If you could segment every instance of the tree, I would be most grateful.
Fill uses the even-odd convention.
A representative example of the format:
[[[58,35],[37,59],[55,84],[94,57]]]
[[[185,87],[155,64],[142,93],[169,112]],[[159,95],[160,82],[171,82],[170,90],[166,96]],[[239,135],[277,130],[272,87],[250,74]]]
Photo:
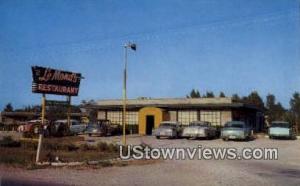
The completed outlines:
[[[252,91],[254,92],[251,92],[248,96],[243,98],[243,101],[248,104],[252,104],[257,106],[258,108],[263,109],[264,109],[264,103],[262,99],[258,93],[257,91]]]
[[[207,91],[206,94],[206,98],[214,98],[215,97],[213,92],[211,91]]]
[[[192,89],[192,90],[188,96],[187,94],[187,98],[200,98],[201,96],[198,90]]]
[[[226,97],[224,93],[224,92],[221,91],[219,95],[219,97]]]
[[[241,99],[238,94],[233,94],[232,97],[233,101],[240,101]]]
[[[13,104],[9,103],[5,106],[4,111],[7,112],[12,112],[14,110],[12,105]]]
[[[293,124],[295,124],[298,131],[300,131],[300,96],[298,92],[295,92],[292,97],[290,101],[290,112],[291,116],[290,114],[291,120],[292,120],[296,123]]]
[[[270,94],[268,94],[266,98],[266,106],[265,104],[266,111],[266,115],[268,116],[267,120],[269,124],[273,121],[280,120],[284,120],[286,110],[283,107],[280,102],[276,103],[276,99],[274,95]]]

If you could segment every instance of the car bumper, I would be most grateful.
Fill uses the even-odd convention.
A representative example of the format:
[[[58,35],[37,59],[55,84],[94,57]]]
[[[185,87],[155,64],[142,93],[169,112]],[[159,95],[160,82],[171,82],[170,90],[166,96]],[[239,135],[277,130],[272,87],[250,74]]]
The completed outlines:
[[[203,137],[207,137],[207,135],[202,133],[184,133],[183,132],[182,137],[186,138],[190,138]]]
[[[94,135],[100,135],[100,136],[104,134],[103,132],[86,132],[83,134]]]
[[[247,136],[245,135],[238,135],[231,134],[227,135],[222,135],[221,138],[224,139],[237,140],[235,139],[239,140],[242,140],[247,138]]]
[[[281,134],[269,134],[270,137],[285,138],[291,138],[292,136],[293,135]]]
[[[176,137],[176,134],[172,132],[158,132],[155,134],[153,134],[157,137]]]

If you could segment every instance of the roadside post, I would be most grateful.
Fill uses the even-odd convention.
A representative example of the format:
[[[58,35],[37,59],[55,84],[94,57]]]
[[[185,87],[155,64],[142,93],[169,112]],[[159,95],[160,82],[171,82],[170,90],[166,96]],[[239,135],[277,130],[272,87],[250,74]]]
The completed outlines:
[[[67,105],[68,103],[67,110],[67,122],[69,128],[70,126],[70,120],[71,106],[71,96],[67,96]]]
[[[77,96],[79,92],[79,88],[80,82],[83,78],[80,73],[77,73],[49,68],[37,66],[31,66],[33,79],[32,84],[32,93],[42,93],[42,100],[41,123],[37,150],[36,157],[36,163],[40,163],[40,155],[42,147],[42,142],[44,130],[45,123],[46,109],[46,104],[53,105],[67,105],[67,119],[68,127],[70,127],[71,113],[71,96]],[[46,100],[46,94],[50,94],[67,96],[67,101]]]
[[[39,133],[39,137],[37,150],[36,159],[36,163],[40,162],[39,161],[40,154],[42,142],[43,134],[43,127],[45,124],[45,114],[46,100],[46,96],[44,93],[42,96],[42,109],[41,118],[42,124],[41,122],[42,126],[40,128]]]

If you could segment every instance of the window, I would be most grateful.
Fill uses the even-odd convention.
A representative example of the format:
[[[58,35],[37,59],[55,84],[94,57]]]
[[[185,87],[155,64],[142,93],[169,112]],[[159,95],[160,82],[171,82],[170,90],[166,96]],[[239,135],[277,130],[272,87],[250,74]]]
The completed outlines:
[[[118,111],[108,111],[107,114],[107,119],[110,120],[111,123],[116,124],[122,124],[122,112]]]
[[[107,112],[107,119],[111,121],[111,123],[116,124],[120,124],[121,126],[122,122],[122,115],[123,115],[122,111],[111,111]],[[138,112],[129,111],[127,112],[126,113],[126,124],[129,125],[137,125],[138,123]]]
[[[178,121],[182,123],[183,125],[187,125],[191,122],[193,121],[197,121],[198,119],[197,115],[197,111],[193,111],[189,110],[190,111],[178,111]]]
[[[134,112],[130,111],[132,112],[126,112],[126,120],[128,125],[138,125],[138,112]]]
[[[214,126],[220,126],[221,124],[221,112],[219,111],[200,111],[200,119],[201,121],[205,121],[209,122]]]

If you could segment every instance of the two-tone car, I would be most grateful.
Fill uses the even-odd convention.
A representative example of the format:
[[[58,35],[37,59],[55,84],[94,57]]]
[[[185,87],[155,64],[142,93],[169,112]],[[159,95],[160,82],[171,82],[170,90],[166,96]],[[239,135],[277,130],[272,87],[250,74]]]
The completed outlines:
[[[202,121],[193,121],[195,122],[191,122],[188,126],[184,128],[182,133],[182,137],[190,139],[191,138],[215,138],[216,136],[216,128],[212,126],[210,122]]]
[[[173,138],[177,138],[181,137],[182,131],[182,127],[181,123],[173,121],[163,121],[165,122],[161,122],[158,128],[153,130],[152,134],[158,139],[162,138],[160,137]]]
[[[55,128],[55,132],[61,133],[63,130],[63,133],[68,134],[75,135],[80,134],[84,132],[86,128],[86,125],[79,122],[79,121],[71,119],[70,122],[70,126],[68,126],[68,120],[64,119],[65,120],[56,120],[54,123]]]
[[[296,139],[296,133],[295,129],[290,123],[283,121],[275,121],[271,123],[271,125],[268,130],[268,134],[270,139],[279,138],[285,138],[292,139]]]
[[[87,134],[90,136],[94,135],[97,136],[107,136],[118,135],[122,133],[122,129],[120,125],[114,124],[113,124],[108,120],[98,120],[97,122],[93,123],[89,123],[85,131],[85,134]]]
[[[245,122],[241,121],[229,121],[231,122],[227,122],[221,131],[221,137],[224,141],[231,140],[248,140],[252,138],[253,136],[253,132],[252,128],[247,126]]]

